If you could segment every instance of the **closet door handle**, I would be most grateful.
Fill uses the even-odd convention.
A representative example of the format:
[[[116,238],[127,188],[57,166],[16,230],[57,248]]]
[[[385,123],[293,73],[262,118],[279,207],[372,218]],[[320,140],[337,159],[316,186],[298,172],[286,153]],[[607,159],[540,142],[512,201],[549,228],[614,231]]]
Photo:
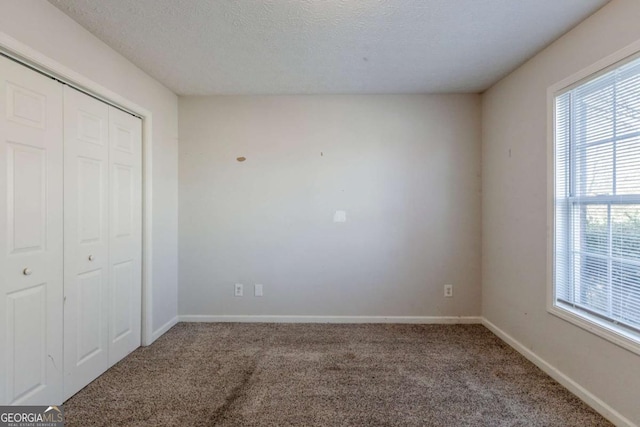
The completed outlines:
[[[32,270],[28,268],[24,268],[23,273],[23,275],[28,276],[32,274]]]
[[[94,260],[94,256],[93,255],[89,255],[88,258],[89,261],[93,261]]]

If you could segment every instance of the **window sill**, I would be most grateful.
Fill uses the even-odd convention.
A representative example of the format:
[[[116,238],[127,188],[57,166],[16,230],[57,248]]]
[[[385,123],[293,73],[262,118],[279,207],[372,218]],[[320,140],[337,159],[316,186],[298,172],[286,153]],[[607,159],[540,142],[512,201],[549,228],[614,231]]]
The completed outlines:
[[[617,328],[609,323],[597,317],[560,303],[556,303],[548,308],[548,312],[583,329],[588,331],[621,347],[640,356],[640,335],[630,331],[621,328]]]

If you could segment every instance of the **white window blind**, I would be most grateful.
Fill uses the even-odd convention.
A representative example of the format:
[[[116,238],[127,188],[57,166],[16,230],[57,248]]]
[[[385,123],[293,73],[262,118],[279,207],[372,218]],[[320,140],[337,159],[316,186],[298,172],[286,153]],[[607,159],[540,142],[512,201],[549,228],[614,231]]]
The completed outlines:
[[[636,59],[566,91],[555,97],[555,173],[554,298],[556,306],[564,307],[590,318],[598,318],[614,330],[623,329],[637,335],[640,331],[640,59]]]

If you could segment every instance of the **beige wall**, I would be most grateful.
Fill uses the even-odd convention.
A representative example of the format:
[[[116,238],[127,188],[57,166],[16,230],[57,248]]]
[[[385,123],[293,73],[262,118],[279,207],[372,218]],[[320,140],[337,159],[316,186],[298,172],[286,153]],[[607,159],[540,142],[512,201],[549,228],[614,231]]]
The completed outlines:
[[[407,96],[180,97],[180,239],[180,278],[179,309],[180,315],[329,315],[368,316],[471,316],[480,314],[480,135],[479,95]],[[340,225],[332,221],[335,210],[346,210],[347,222]],[[455,284],[455,298],[443,299],[443,284]],[[233,283],[245,284],[245,297],[233,298]],[[253,296],[253,283],[264,283],[265,297],[257,298]],[[241,164],[235,160],[241,155],[248,159]]]
[[[640,357],[580,328],[548,314],[546,310],[547,158],[547,114],[546,93],[549,86],[596,62],[640,38],[640,2],[636,0],[615,0],[486,92],[483,97],[483,147],[482,151],[483,199],[483,260],[483,316],[624,416],[640,425]]]
[[[71,69],[151,111],[153,115],[153,308],[153,330],[157,329],[176,316],[177,310],[177,96],[129,62],[46,1],[40,0],[26,0],[16,1],[2,0],[0,4],[0,31]]]

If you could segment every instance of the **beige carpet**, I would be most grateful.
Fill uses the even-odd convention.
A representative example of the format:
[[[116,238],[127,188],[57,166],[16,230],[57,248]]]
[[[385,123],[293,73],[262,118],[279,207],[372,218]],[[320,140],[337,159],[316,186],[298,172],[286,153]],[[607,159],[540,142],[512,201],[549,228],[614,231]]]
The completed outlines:
[[[611,425],[578,399],[480,325],[366,325],[286,324],[178,324],[150,347],[140,348],[65,403],[67,426],[448,426],[605,426]]]

